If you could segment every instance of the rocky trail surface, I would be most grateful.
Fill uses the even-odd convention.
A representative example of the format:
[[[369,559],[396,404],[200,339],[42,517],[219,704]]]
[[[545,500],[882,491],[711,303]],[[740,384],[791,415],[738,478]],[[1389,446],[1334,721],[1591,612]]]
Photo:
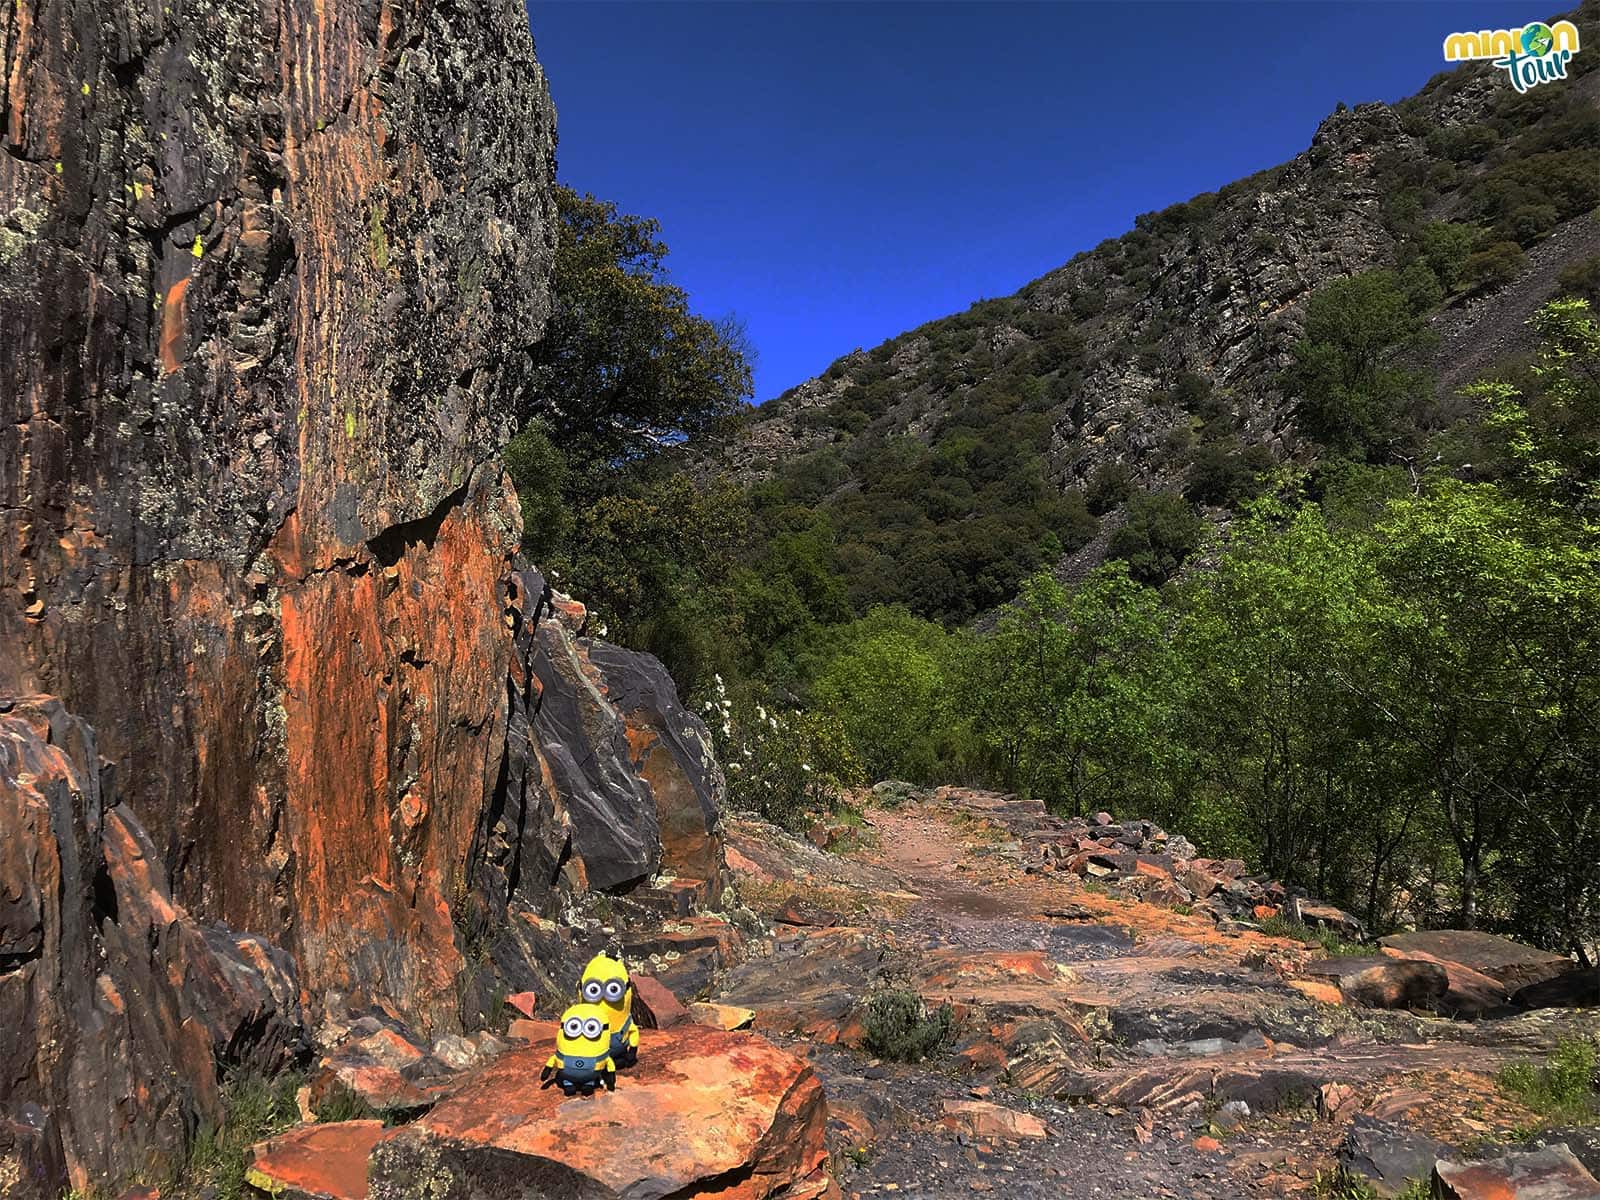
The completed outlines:
[[[728,854],[740,895],[774,924],[771,937],[751,942],[751,958],[722,977],[721,1001],[752,1010],[754,1027],[809,1058],[828,1095],[837,1174],[846,1195],[1180,1198],[1191,1200],[1310,1195],[1343,1164],[1380,1184],[1429,1175],[1437,1155],[1519,1141],[1537,1117],[1501,1095],[1493,1076],[1502,1065],[1542,1056],[1563,1036],[1600,1033],[1593,1009],[1498,1010],[1471,1022],[1422,1011],[1347,1003],[1321,949],[1204,912],[1166,895],[1175,880],[1224,865],[1141,852],[1130,873],[1080,874],[1084,830],[1013,799],[946,788],[891,809],[870,808],[862,827],[818,831],[814,840],[842,839],[829,854],[750,820],[732,822]],[[946,1050],[917,1065],[880,1061],[867,1047],[870,996],[904,989],[952,1010],[953,1032]],[[1386,954],[1367,966],[1386,985],[1367,1001],[1402,1003],[1416,963]],[[1572,1165],[1570,1189],[1549,1196],[1600,1195],[1583,1166]]]

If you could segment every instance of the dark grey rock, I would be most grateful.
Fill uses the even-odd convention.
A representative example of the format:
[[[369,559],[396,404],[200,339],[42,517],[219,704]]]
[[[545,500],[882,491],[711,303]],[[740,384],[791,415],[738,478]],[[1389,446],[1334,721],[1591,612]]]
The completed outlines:
[[[1347,1173],[1367,1181],[1380,1196],[1397,1196],[1415,1181],[1428,1181],[1432,1176],[1434,1164],[1439,1159],[1454,1154],[1451,1147],[1424,1134],[1359,1113],[1355,1118],[1338,1156],[1340,1168]]]

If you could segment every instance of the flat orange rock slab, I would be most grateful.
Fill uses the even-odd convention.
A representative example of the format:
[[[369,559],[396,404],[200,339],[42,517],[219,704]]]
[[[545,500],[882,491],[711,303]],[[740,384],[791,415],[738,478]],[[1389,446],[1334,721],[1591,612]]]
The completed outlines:
[[[1600,1195],[1600,1183],[1570,1152],[1564,1144],[1557,1144],[1535,1152],[1514,1152],[1503,1157],[1481,1163],[1459,1164],[1441,1161],[1435,1165],[1434,1194],[1447,1200],[1596,1200]]]
[[[366,1200],[369,1155],[386,1131],[381,1120],[367,1120],[304,1126],[254,1147],[254,1161],[245,1174],[248,1184],[281,1200]]]
[[[539,1073],[554,1043],[554,1024],[533,1031],[529,1047],[509,1052],[463,1081],[454,1093],[417,1122],[399,1129],[379,1144],[373,1159],[371,1193],[374,1200],[399,1200],[421,1171],[481,1194],[520,1194],[528,1188],[627,1200],[715,1195],[721,1200],[760,1200],[773,1195],[821,1194],[826,1106],[820,1084],[808,1064],[755,1035],[684,1023],[665,1030],[642,1030],[638,1066],[619,1073],[615,1091],[567,1097],[557,1088],[540,1087]]]

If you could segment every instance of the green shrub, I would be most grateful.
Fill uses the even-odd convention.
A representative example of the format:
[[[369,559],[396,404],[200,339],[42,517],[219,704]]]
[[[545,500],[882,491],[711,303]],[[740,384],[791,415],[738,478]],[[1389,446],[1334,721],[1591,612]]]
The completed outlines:
[[[1464,280],[1475,290],[1491,290],[1501,287],[1515,279],[1526,264],[1526,256],[1515,241],[1507,240],[1494,243],[1472,254],[1463,265],[1462,272]]]
[[[1131,577],[1143,584],[1156,587],[1170,579],[1199,545],[1206,524],[1181,497],[1163,493],[1150,493],[1137,498],[1130,503],[1128,520],[1111,538],[1107,551],[1108,558],[1125,560]]]
[[[1584,1038],[1562,1039],[1544,1065],[1525,1063],[1508,1066],[1501,1071],[1497,1080],[1500,1088],[1546,1119],[1560,1123],[1592,1121],[1596,1115],[1597,1097],[1594,1080],[1597,1057],[1595,1042]]]
[[[713,698],[705,703],[702,714],[710,729],[718,761],[724,764],[729,803],[797,834],[805,831],[813,817],[833,810],[842,788],[863,783],[866,776],[837,717],[830,713],[771,710],[759,703],[734,703],[719,675],[715,680]]]
[[[947,1003],[930,1013],[919,995],[909,990],[890,990],[876,993],[868,1001],[865,1023],[865,1043],[868,1050],[878,1057],[898,1062],[917,1062],[935,1053],[950,1036],[954,1012]]]
[[[1562,296],[1587,300],[1593,310],[1600,311],[1600,255],[1595,255],[1569,265],[1563,269],[1558,277],[1558,290]]]
[[[1109,460],[1097,466],[1088,479],[1085,494],[1085,500],[1090,514],[1102,515],[1126,501],[1133,495],[1134,489],[1132,472],[1128,466],[1119,460]]]

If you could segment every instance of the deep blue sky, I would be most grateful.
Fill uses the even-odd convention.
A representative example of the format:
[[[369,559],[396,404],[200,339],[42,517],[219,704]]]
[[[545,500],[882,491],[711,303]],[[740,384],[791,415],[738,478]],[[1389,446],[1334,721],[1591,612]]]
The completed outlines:
[[[597,0],[529,0],[532,27],[559,114],[559,175],[564,182],[662,220],[673,276],[705,315],[741,317],[758,354],[756,398],[762,401],[820,371],[834,358],[985,298],[1008,294],[1088,247],[1128,229],[1134,218],[1300,153],[1337,101],[1399,100],[1443,68],[1441,40],[1454,30],[1517,27],[1550,13],[1529,3],[983,3],[610,3]]]

